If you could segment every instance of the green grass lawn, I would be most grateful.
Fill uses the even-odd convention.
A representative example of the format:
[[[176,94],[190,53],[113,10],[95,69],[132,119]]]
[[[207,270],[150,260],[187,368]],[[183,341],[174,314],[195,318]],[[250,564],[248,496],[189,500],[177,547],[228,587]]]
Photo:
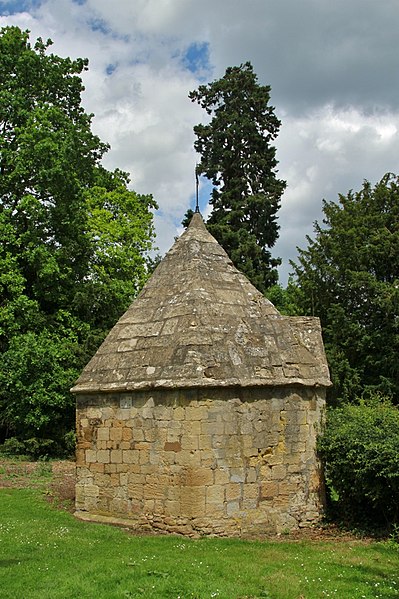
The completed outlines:
[[[257,542],[228,539],[209,539],[193,540],[172,536],[135,536],[117,528],[78,521],[68,512],[56,509],[47,503],[39,490],[0,488],[0,598],[5,599],[164,598],[184,599],[195,598],[235,599],[239,598],[306,599],[333,597],[342,599],[359,598],[399,598],[399,548],[392,543],[327,541],[277,541]]]

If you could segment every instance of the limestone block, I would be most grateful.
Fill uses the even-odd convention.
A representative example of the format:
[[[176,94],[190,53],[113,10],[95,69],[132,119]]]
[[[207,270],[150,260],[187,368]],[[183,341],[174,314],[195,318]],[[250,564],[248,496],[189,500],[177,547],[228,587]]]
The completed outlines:
[[[129,508],[129,504],[128,500],[121,498],[115,498],[110,501],[110,511],[114,513],[124,515],[128,512]]]
[[[144,500],[166,499],[166,491],[168,483],[168,477],[146,476],[145,483],[143,487],[143,494]]]
[[[253,447],[249,446],[251,447],[244,447],[243,452],[243,456],[246,458],[254,457],[259,455],[258,453],[258,449],[257,447]]]
[[[132,428],[130,427],[124,427],[122,430],[122,441],[130,441],[132,438]]]
[[[232,422],[225,422],[225,435],[237,435],[239,431],[239,426],[237,421],[235,420],[230,421]]]
[[[132,449],[128,450],[122,450],[122,462],[126,464],[138,464],[139,462],[139,451],[135,449]]]
[[[95,460],[99,463],[108,464],[110,463],[110,451],[108,450],[98,450],[96,453],[96,457],[98,458]]]
[[[202,516],[205,512],[205,487],[182,487],[180,497],[182,516]]]
[[[271,476],[273,480],[283,480],[285,477],[287,472],[287,468],[285,464],[281,464],[279,465],[275,465],[272,467],[272,471]]]
[[[103,427],[99,427],[97,431],[97,441],[108,441],[110,437],[109,436],[109,428]]]
[[[245,469],[243,468],[231,468],[230,473],[230,482],[237,483],[241,483],[245,482]]]
[[[291,443],[291,452],[299,453],[300,454],[304,454],[306,451],[306,442],[301,442],[297,441]]]
[[[222,422],[203,422],[205,421],[201,422],[201,434],[204,435],[223,435],[224,433],[224,423]]]
[[[172,516],[178,518],[180,515],[180,501],[166,500],[165,503],[165,514],[168,516]],[[173,526],[172,522],[171,524],[170,522],[169,526]]]
[[[257,500],[259,499],[260,491],[260,485],[256,483],[248,483],[243,485],[242,494],[244,500],[247,499],[253,499]]]
[[[107,488],[110,484],[110,475],[108,475],[101,473],[95,473],[93,478],[93,482],[99,489]]]
[[[174,407],[163,405],[157,405],[154,411],[155,413],[154,415],[156,420],[171,421],[173,418]]]
[[[77,466],[81,466],[85,464],[85,458],[86,460],[85,452],[88,450],[81,449],[77,449],[75,453],[76,459],[76,464]]]
[[[144,428],[144,438],[145,442],[151,443],[155,442],[157,436],[156,434],[156,430],[152,427],[147,427],[149,428]]]
[[[225,509],[226,509],[224,501],[216,502],[212,502],[207,500],[206,505],[206,515],[212,520],[208,524],[209,529],[207,532],[207,534],[214,532],[214,520],[217,518],[222,518],[225,514]]]
[[[260,499],[264,500],[273,499],[278,495],[278,489],[279,491],[278,483],[274,481],[275,482],[265,482],[261,483],[260,488]]]
[[[214,471],[214,481],[215,485],[225,485],[229,482],[230,478],[230,474],[229,474],[228,470],[224,470],[217,467]]]
[[[181,429],[183,433],[184,434],[190,436],[199,436],[201,433],[201,423],[199,420],[191,421],[186,420],[182,423],[182,427]]]
[[[185,419],[185,408],[180,406],[178,406],[173,409],[173,411],[172,416],[173,420],[180,421]]]
[[[201,452],[194,450],[181,450],[183,451],[173,454],[175,457],[175,462],[177,465],[191,467],[189,468],[200,467],[201,465]]]
[[[122,464],[116,464],[116,471],[119,473],[128,473],[129,471],[129,466],[130,465],[121,463]]]
[[[210,438],[212,438],[212,447],[215,449],[225,448],[226,446],[226,436],[224,435],[214,435]]]
[[[135,484],[129,483],[127,486],[127,493],[129,498],[133,500],[142,500],[144,495],[144,488],[143,484]]]
[[[225,449],[213,449],[213,454],[216,461],[217,466],[222,467],[225,463],[229,463],[231,461],[226,458],[230,457]]]
[[[122,450],[118,449],[116,450],[111,450],[110,455],[110,461],[113,463],[117,464],[121,464],[122,462]]]
[[[181,485],[197,487],[202,486],[209,486],[213,485],[214,481],[214,476],[213,471],[209,469],[189,469],[185,470],[182,474],[181,481]]]
[[[84,505],[84,509],[85,511],[94,513],[97,511],[98,507],[98,498],[97,496],[93,497],[86,494],[85,496]]]
[[[100,408],[94,407],[88,407],[86,413],[88,419],[101,419],[102,415],[102,412]]]
[[[162,451],[160,455],[159,456],[159,463],[165,465],[169,467],[173,466],[177,461],[178,463],[178,457],[180,454],[180,452],[168,451]],[[154,453],[152,450],[150,453],[150,464],[154,464]]]
[[[198,436],[194,436],[188,435],[187,434],[182,436],[181,441],[181,446],[183,450],[193,451],[194,450],[198,450],[199,446],[199,441]]]
[[[118,428],[112,427],[113,428],[109,429],[109,436],[110,440],[120,442],[122,439],[122,433],[123,429],[119,427]]]
[[[269,466],[270,467],[274,466],[281,465],[286,462],[286,458],[284,457],[282,453],[276,453],[276,454],[268,456],[266,462]]]
[[[297,482],[287,481],[281,481],[279,484],[279,493],[283,495],[288,495],[293,494],[299,490],[299,486]]]
[[[257,471],[256,467],[248,467],[245,472],[246,479],[245,482],[248,483],[253,483],[257,481],[258,477]]]
[[[85,452],[85,459],[87,464],[93,463],[97,461],[97,452],[96,450],[88,449]]]
[[[75,489],[75,496],[76,506],[85,504],[84,503],[85,495],[85,486],[86,485],[77,483]]]
[[[207,412],[208,412],[207,408],[203,406],[199,406],[191,405],[192,406],[187,406],[185,409],[185,420],[191,422],[197,420],[197,421],[201,421],[207,418]]]
[[[226,510],[227,516],[231,517],[232,516],[237,516],[240,511],[240,506],[239,501],[230,501],[227,503]]]
[[[273,506],[285,511],[289,508],[291,499],[289,495],[281,495],[280,493],[275,497],[273,499]],[[281,515],[281,510],[280,513]]]
[[[117,465],[115,464],[109,463],[105,463],[104,466],[104,472],[107,473],[115,473],[117,470]]]
[[[132,436],[133,440],[139,442],[144,441],[144,432],[142,428],[133,428],[132,432]]]
[[[129,472],[128,475],[128,483],[132,485],[137,485],[141,487],[144,485],[145,481],[145,475],[140,472],[135,473]]]
[[[209,434],[201,434],[198,439],[199,445],[199,449],[202,450],[206,450],[211,448],[212,446],[212,436]]]
[[[225,497],[225,485],[219,484],[214,484],[216,485],[206,487],[206,504],[216,504],[223,505]]]
[[[119,487],[119,484],[120,476],[116,471],[110,474],[110,485],[113,487]]]
[[[140,447],[139,452],[139,464],[144,465],[146,465],[150,463],[150,451],[147,449],[141,449]]]
[[[94,485],[86,484],[88,485],[84,485],[84,492],[86,497],[97,497],[99,494],[99,489],[98,485]]]
[[[241,483],[228,483],[225,487],[225,498],[227,502],[236,500],[238,501],[241,498],[242,494],[242,487]]]
[[[251,422],[249,421],[242,420],[240,423],[240,427],[239,427],[241,436],[242,435],[251,435],[253,431],[253,427]]]
[[[178,441],[180,440],[175,440],[171,441],[167,441],[164,445],[164,451],[168,451],[179,452],[182,450],[182,444]],[[183,448],[186,449],[188,448]]]

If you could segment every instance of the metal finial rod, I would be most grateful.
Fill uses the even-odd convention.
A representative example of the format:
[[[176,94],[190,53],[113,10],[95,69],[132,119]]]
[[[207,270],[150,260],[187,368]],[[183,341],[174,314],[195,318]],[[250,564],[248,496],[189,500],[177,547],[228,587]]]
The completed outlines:
[[[195,213],[199,213],[200,212],[199,207],[199,185],[198,168],[198,164],[196,164],[195,172],[196,182],[196,202]]]

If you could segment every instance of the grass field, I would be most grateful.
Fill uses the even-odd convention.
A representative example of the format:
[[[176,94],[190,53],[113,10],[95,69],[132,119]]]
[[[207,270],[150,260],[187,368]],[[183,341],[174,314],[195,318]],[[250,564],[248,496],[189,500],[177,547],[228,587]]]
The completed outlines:
[[[229,539],[206,539],[194,540],[172,536],[136,536],[117,528],[78,521],[66,510],[58,509],[47,501],[44,492],[49,473],[44,470],[34,478],[34,488],[13,488],[9,486],[0,489],[0,599],[108,599],[127,598],[188,599],[192,598],[247,599],[263,598],[276,599],[316,599],[333,596],[340,599],[363,598],[399,599],[399,544],[350,539],[245,541]]]

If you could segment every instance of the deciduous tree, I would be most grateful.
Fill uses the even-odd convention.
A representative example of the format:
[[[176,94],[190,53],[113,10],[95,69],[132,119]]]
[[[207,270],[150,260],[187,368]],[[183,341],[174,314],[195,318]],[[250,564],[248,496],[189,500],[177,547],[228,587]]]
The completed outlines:
[[[14,26],[0,30],[0,242],[0,348],[2,352],[0,367],[0,440],[13,435],[22,440],[36,438],[46,446],[61,447],[63,438],[73,425],[74,408],[69,389],[80,371],[110,327],[129,304],[144,282],[147,271],[146,252],[150,249],[154,234],[151,211],[155,206],[152,197],[137,194],[128,188],[128,175],[120,171],[110,172],[101,166],[100,160],[109,147],[91,132],[92,116],[81,107],[82,73],[87,67],[87,60],[62,58],[49,52],[52,41],[39,40],[32,46],[27,33]]]

